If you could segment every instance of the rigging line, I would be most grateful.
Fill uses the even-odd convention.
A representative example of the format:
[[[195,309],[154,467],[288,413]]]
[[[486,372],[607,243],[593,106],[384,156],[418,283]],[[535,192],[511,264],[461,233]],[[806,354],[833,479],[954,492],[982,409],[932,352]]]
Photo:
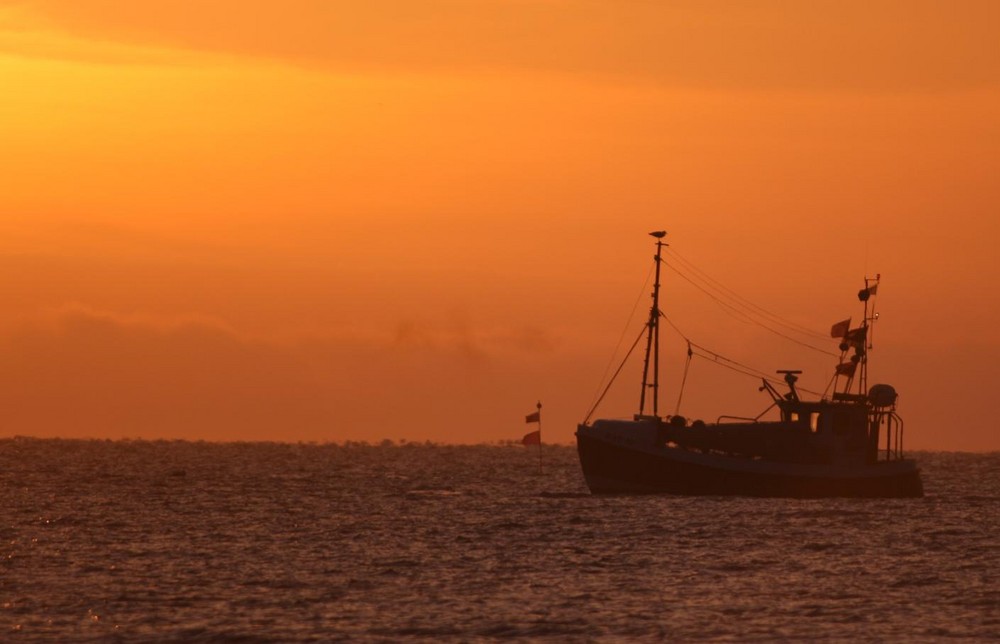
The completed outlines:
[[[782,327],[790,332],[818,339],[826,339],[826,336],[813,332],[802,331],[794,325],[773,316],[773,319],[754,310],[738,300],[729,301],[723,298],[730,297],[723,292],[713,293],[709,289],[719,290],[710,284],[699,284],[695,279],[700,280],[704,279],[696,275],[683,274],[677,265],[670,267],[687,281],[703,292],[719,304],[729,310],[724,312],[736,318],[766,328],[772,332],[780,334],[776,327]],[[684,267],[685,271],[690,269]]]
[[[764,376],[754,370],[746,370],[734,365],[721,361],[713,359],[712,356],[706,355],[698,352],[694,352],[693,356],[705,359],[719,366],[741,374],[752,377],[755,379],[761,378],[773,384],[781,385],[781,381],[770,377]]]
[[[825,398],[838,377],[839,374],[835,373],[831,378],[823,392],[822,397]]]
[[[710,350],[692,343],[692,346],[696,347],[699,351],[694,353],[699,357],[707,359],[723,366],[733,365],[743,370],[742,373],[765,379],[773,383],[782,384],[781,380],[775,378],[760,370],[720,355]]]
[[[752,374],[772,381],[779,384],[782,381],[772,379],[764,372],[740,363],[734,360],[725,357],[708,348],[694,342],[684,335],[672,320],[661,312],[661,317],[687,342],[690,356],[691,354],[691,348],[694,347],[710,355],[702,355],[699,357],[710,358],[714,361],[722,360],[742,367],[754,373]]]
[[[774,322],[800,333],[820,339],[826,339],[825,335],[803,325],[793,322],[758,305],[731,289],[709,275],[678,253],[675,248],[670,250],[673,257],[678,260],[702,279],[712,284],[715,289],[724,292],[747,308],[753,309],[756,313],[770,318]]]
[[[599,401],[593,402],[598,396],[601,385],[605,380],[613,364],[627,332],[635,316],[636,311],[645,293],[654,269],[652,264],[648,271],[644,282],[618,340],[609,360],[604,370],[592,397],[592,402],[595,408]]]
[[[687,356],[681,384],[679,391],[677,403],[675,410],[675,415],[679,415],[679,413],[687,377],[689,372],[689,368],[692,360],[693,354],[692,348],[689,341],[688,346]]]
[[[753,324],[760,324],[755,320],[746,312],[741,310],[717,297],[697,283],[688,275],[680,271],[680,269],[673,265],[667,265],[673,271],[680,277],[700,290],[707,295],[719,305],[724,313],[742,323]]]
[[[825,395],[810,389],[805,388],[800,386],[796,386],[797,391],[808,393],[821,398],[825,398]]]
[[[799,333],[819,339],[826,339],[825,335],[805,326],[786,319],[754,303],[723,284],[709,275],[678,253],[674,248],[668,249],[673,257],[683,264],[687,269],[692,271],[702,279],[710,283],[715,289],[723,292],[737,301],[743,306],[754,310],[757,314],[768,317],[773,322]]]
[[[792,337],[757,320],[747,317],[748,321],[767,330],[776,335],[794,343],[810,349],[814,351],[834,357],[838,355]],[[745,316],[745,314],[736,310],[736,308],[720,299],[685,275],[670,264],[666,264],[668,268],[700,290],[712,299],[721,305]]]
[[[784,381],[775,378],[760,370],[740,363],[715,352],[690,340],[668,316],[661,312],[661,316],[689,346],[689,352],[688,365],[691,355],[696,355],[719,365],[749,376],[758,377],[777,385],[785,385]],[[798,390],[825,398],[824,394],[808,389],[798,387]],[[691,347],[696,348],[708,355],[692,352]],[[724,363],[730,363],[742,369],[736,369]],[[684,378],[686,379],[687,369],[686,365]]]
[[[587,423],[602,401],[634,350],[647,331],[645,326],[642,330],[627,353],[597,401],[596,401],[584,420],[583,424]]]
[[[779,335],[806,346],[812,346],[798,340],[793,339],[777,330],[773,325],[785,328],[790,332],[816,339],[827,339],[824,335],[811,331],[803,331],[798,326],[783,320],[772,314],[768,316],[735,299],[728,301],[722,298],[730,298],[727,294],[720,291],[718,295],[711,292],[707,289],[720,290],[716,287],[707,283],[705,285],[697,283],[694,278],[701,280],[705,279],[696,274],[692,275],[685,274],[675,265],[670,267],[683,278],[721,305],[736,313],[743,319],[749,322],[765,328]],[[683,267],[686,272],[690,267]]]
[[[782,386],[786,384],[783,380],[776,379],[761,372],[753,368],[725,358],[721,356],[707,355],[695,351],[694,356],[703,358],[719,366],[733,371],[739,373],[756,378],[760,378],[772,384]],[[823,395],[818,392],[800,386],[796,386],[797,391],[808,393],[820,397]],[[733,364],[726,364],[728,362]]]
[[[690,344],[692,344],[690,340],[672,321],[672,320],[661,311],[660,315],[675,331],[680,337]]]

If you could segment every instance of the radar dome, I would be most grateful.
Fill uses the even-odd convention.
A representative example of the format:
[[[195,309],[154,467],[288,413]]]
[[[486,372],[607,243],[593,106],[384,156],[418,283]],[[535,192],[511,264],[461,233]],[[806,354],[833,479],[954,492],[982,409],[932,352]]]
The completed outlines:
[[[891,407],[895,405],[898,395],[895,389],[891,385],[885,384],[876,384],[871,387],[868,393],[868,398],[872,405],[878,408]]]

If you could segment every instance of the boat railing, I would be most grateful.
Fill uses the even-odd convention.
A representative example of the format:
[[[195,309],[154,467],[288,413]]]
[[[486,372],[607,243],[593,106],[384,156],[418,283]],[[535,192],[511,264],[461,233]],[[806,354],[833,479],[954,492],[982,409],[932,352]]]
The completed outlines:
[[[903,459],[903,438],[904,424],[903,420],[896,412],[892,412],[890,417],[897,424],[897,428],[895,440],[895,448],[896,458]]]
[[[885,461],[896,460],[902,460],[904,457],[903,445],[904,423],[903,419],[894,410],[885,412],[879,415],[878,421],[885,420],[886,438],[884,457]]]

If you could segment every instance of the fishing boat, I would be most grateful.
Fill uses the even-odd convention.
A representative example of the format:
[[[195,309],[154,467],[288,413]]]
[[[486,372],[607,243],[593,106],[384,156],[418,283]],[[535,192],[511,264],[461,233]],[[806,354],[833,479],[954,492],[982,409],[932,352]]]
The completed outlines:
[[[584,477],[592,494],[666,493],[671,494],[809,498],[832,497],[923,497],[920,470],[914,460],[903,457],[903,421],[897,412],[897,393],[892,386],[878,383],[868,388],[868,355],[871,348],[871,328],[877,318],[872,301],[880,278],[867,279],[858,296],[865,307],[861,325],[852,329],[848,319],[833,326],[830,336],[839,340],[840,359],[831,378],[832,394],[809,399],[796,386],[801,370],[780,370],[777,377],[763,377],[760,390],[770,396],[769,408],[756,418],[719,417],[715,422],[691,421],[680,415],[659,415],[659,330],[664,314],[660,307],[660,284],[665,232],[649,233],[656,239],[655,274],[650,313],[643,332],[633,348],[644,338],[646,346],[639,411],[630,419],[589,419],[595,410],[576,428],[577,447]]]

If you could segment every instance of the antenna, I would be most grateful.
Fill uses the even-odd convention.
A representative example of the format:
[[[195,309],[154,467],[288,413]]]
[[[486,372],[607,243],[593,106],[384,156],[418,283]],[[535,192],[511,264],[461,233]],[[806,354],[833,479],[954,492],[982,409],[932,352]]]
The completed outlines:
[[[800,370],[777,370],[777,373],[784,374],[784,379],[790,388],[790,392],[786,397],[787,399],[796,401],[800,400],[795,386],[798,379],[798,375],[803,372]]]

